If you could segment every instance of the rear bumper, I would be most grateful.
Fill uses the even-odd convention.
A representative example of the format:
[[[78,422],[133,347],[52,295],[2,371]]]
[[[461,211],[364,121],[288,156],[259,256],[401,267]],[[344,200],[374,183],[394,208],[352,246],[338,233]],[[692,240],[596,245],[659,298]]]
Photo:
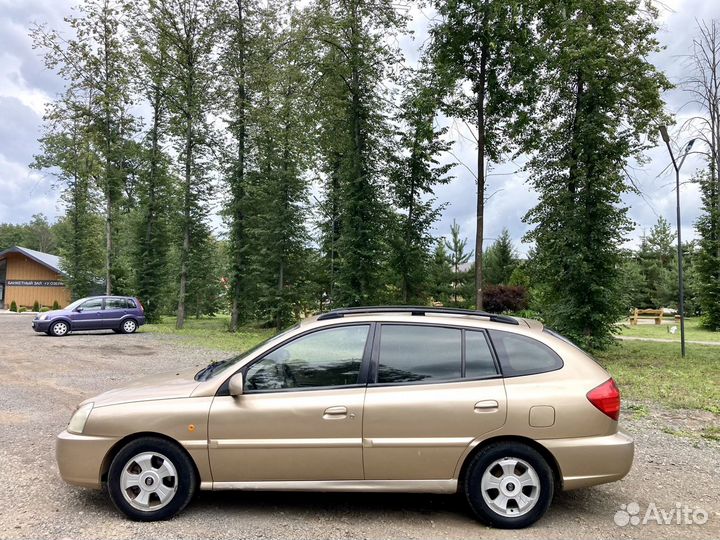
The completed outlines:
[[[624,477],[631,470],[634,454],[634,442],[632,438],[621,432],[608,436],[575,438],[571,439],[551,439],[537,441],[550,451],[558,463],[562,477],[564,490],[569,490],[616,481]]]
[[[106,437],[99,437],[83,435],[77,435],[64,431],[57,436],[56,443],[56,457],[60,475],[65,482],[84,487],[99,489],[102,484],[101,480],[103,461],[108,452],[119,439]]]

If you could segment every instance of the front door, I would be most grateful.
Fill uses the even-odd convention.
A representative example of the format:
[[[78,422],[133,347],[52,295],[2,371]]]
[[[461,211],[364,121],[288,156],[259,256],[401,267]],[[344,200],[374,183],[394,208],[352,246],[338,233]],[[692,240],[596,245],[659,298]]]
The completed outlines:
[[[361,366],[369,357],[368,337],[371,324],[355,324],[317,330],[292,339],[244,368],[245,388],[242,396],[216,396],[211,407],[209,422],[210,457],[214,482],[363,480],[362,446],[363,402],[366,387],[361,382]]]
[[[363,420],[364,464],[365,478],[369,480],[448,480],[453,478],[460,458],[473,440],[502,426],[506,418],[506,398],[504,385],[484,331],[416,324],[382,324],[374,346],[371,380],[366,395]]]
[[[94,298],[88,300],[76,308],[70,315],[72,330],[87,330],[102,328],[103,306],[103,298]]]

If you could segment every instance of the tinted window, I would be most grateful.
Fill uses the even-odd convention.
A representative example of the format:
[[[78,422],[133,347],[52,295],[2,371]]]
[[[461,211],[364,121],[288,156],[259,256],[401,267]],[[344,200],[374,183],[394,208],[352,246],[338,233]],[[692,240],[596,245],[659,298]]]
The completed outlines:
[[[357,383],[366,341],[370,325],[340,327],[318,331],[299,338],[273,351],[257,362],[251,365],[246,374],[246,387],[249,391],[349,385]]]
[[[102,309],[102,299],[98,298],[99,299],[92,299],[85,302],[81,305],[83,311],[96,311]]]
[[[126,299],[127,308],[132,309],[136,309],[137,306],[136,305],[135,301],[132,299]]]
[[[522,335],[499,331],[490,330],[490,336],[497,352],[504,376],[515,376],[542,373],[559,369],[563,366],[562,359],[546,345],[536,340]]]
[[[383,325],[380,340],[379,363],[377,381],[381,383],[408,382],[416,381],[456,379],[461,377],[461,331],[457,329],[423,326]]]
[[[469,378],[486,377],[498,374],[496,368],[492,355],[490,347],[486,338],[484,332],[472,331],[465,331],[466,347],[466,367],[465,376]]]
[[[127,305],[126,300],[121,298],[110,298],[106,300],[105,305],[105,309],[108,310],[126,309]]]

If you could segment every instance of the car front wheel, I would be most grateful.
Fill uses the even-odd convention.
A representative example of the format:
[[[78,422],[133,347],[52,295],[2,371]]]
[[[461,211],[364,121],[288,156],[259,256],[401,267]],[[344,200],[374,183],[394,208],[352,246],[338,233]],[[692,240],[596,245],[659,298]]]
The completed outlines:
[[[197,484],[194,468],[190,459],[177,445],[163,439],[147,437],[130,442],[117,453],[110,466],[107,485],[109,496],[116,507],[131,519],[139,521],[152,521],[169,519],[184,509],[192,498]]]
[[[132,319],[126,319],[121,325],[121,329],[120,329],[122,333],[129,334],[133,333],[137,330],[137,326],[138,326],[136,321]]]
[[[60,337],[64,336],[68,333],[70,329],[69,324],[64,321],[58,321],[51,325],[50,330],[50,334],[54,336]]]
[[[469,505],[478,519],[494,527],[509,529],[522,528],[532,525],[544,515],[552,500],[554,488],[553,473],[543,456],[530,446],[513,442],[501,442],[488,445],[473,457],[465,477],[464,488]]]

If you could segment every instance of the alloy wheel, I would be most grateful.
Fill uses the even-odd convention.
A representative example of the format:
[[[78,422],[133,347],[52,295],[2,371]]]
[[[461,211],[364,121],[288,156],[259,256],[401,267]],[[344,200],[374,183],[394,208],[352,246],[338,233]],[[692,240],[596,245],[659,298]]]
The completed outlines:
[[[483,499],[489,508],[498,515],[505,517],[516,517],[524,515],[534,508],[539,499],[540,489],[540,482],[538,474],[530,464],[522,459],[511,457],[504,457],[493,462],[485,470],[481,479],[481,491]]]
[[[159,510],[165,506],[174,498],[178,488],[178,474],[174,465],[166,456],[155,452],[143,452],[131,458],[124,466],[120,478],[121,491],[126,501],[135,509],[146,512]]]

